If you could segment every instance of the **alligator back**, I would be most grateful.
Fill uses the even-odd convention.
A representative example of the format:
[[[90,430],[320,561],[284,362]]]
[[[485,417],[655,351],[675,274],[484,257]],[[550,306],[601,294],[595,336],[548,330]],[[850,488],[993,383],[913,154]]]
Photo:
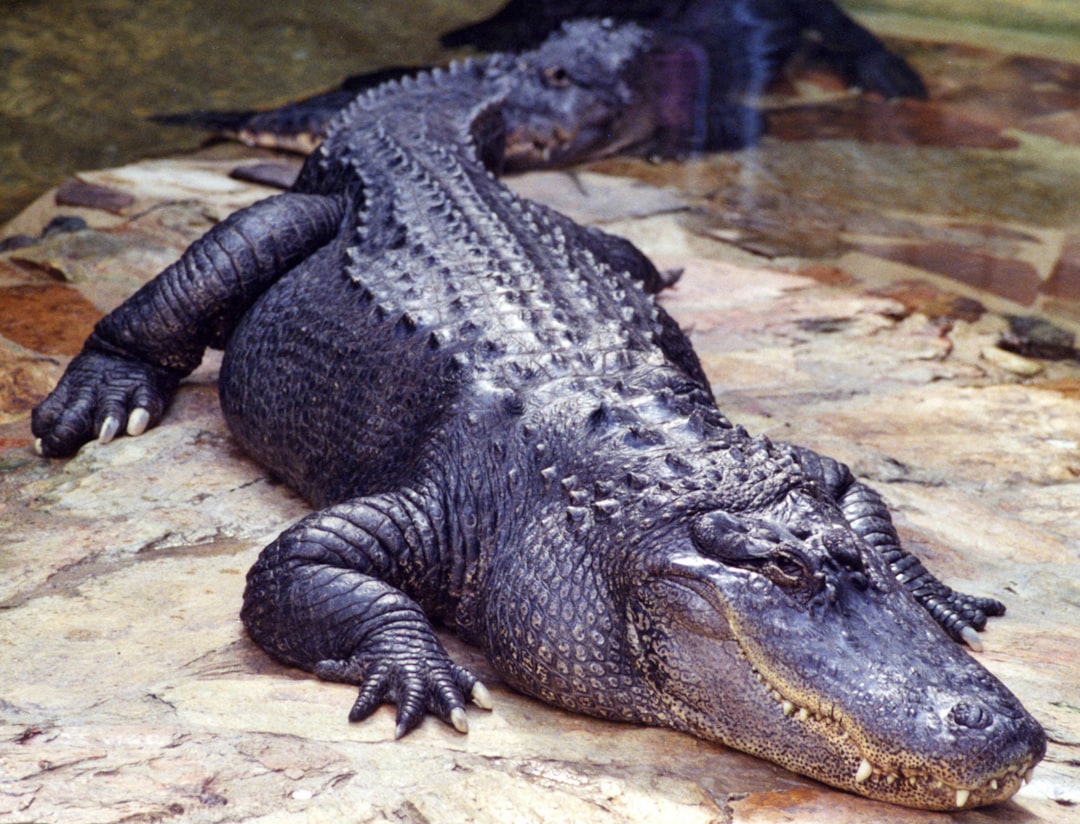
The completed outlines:
[[[270,288],[243,320],[229,344],[220,386],[228,423],[245,448],[319,505],[395,487],[415,474],[425,444],[446,419],[504,403],[512,407],[553,401],[572,387],[600,383],[630,369],[649,368],[701,374],[688,347],[664,350],[665,333],[675,328],[642,287],[660,280],[653,266],[627,242],[577,225],[555,212],[515,196],[492,175],[503,141],[500,110],[518,76],[500,57],[402,81],[361,98],[341,116],[296,183],[298,191],[347,195],[353,206],[337,240]]]

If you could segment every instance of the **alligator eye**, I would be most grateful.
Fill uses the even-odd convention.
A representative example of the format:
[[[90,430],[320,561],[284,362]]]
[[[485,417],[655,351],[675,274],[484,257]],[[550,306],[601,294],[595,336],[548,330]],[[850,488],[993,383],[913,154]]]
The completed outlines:
[[[571,82],[570,76],[566,69],[560,66],[554,66],[545,69],[543,72],[543,81],[545,86],[549,88],[565,88],[569,86]]]
[[[776,553],[760,570],[777,585],[785,587],[796,587],[805,586],[811,583],[812,579],[811,571],[800,557],[796,553],[780,548]]]
[[[808,588],[815,591],[820,588],[815,578],[811,562],[798,547],[786,541],[773,528],[763,524],[749,524],[734,515],[721,511],[713,511],[700,516],[691,526],[691,539],[702,554],[727,564],[758,572],[779,586],[787,588]]]

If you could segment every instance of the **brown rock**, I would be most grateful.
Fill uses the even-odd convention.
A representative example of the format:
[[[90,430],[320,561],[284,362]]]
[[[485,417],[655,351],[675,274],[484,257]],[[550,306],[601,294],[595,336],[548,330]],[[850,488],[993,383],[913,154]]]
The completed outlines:
[[[133,196],[125,192],[110,188],[85,182],[76,178],[72,178],[61,184],[57,190],[55,197],[58,206],[72,206],[99,209],[117,214],[121,214],[136,201]]]
[[[26,348],[48,354],[74,355],[80,351],[83,343],[102,313],[73,288],[59,284],[29,284],[0,288],[0,334]]]
[[[855,247],[869,254],[943,275],[1025,305],[1030,305],[1036,298],[1041,282],[1037,272],[1032,265],[1023,261],[996,257],[965,246],[942,242],[920,243],[902,243],[860,244]]]
[[[1062,299],[1073,301],[1080,301],[1080,235],[1074,234],[1068,237],[1063,245],[1061,253],[1049,278],[1041,285],[1040,290],[1043,294]]]

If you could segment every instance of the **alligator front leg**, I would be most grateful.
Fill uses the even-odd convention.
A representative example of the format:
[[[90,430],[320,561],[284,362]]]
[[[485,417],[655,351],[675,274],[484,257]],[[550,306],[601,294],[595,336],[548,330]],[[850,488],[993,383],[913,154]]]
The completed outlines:
[[[433,524],[405,495],[386,494],[344,503],[306,517],[267,547],[249,573],[241,616],[250,636],[264,649],[283,661],[312,672],[323,679],[360,685],[360,692],[348,716],[352,722],[366,718],[383,703],[397,704],[397,738],[417,726],[428,711],[466,733],[465,699],[487,710],[491,706],[489,692],[469,671],[451,661],[422,607],[403,590],[410,590],[419,599],[437,603],[450,596],[439,588]]]
[[[339,230],[346,205],[339,197],[289,193],[267,199],[230,216],[190,246],[176,263],[171,265],[98,323],[79,355],[72,361],[55,390],[33,411],[32,428],[40,454],[53,457],[69,455],[94,437],[106,443],[122,430],[135,436],[159,421],[179,382],[198,365],[207,345],[221,345],[243,312],[273,282],[332,239]]]
[[[887,506],[878,492],[856,480],[846,465],[803,448],[791,446],[792,455],[809,475],[819,482],[839,504],[844,515],[856,534],[880,554],[898,580],[948,633],[954,639],[980,652],[983,646],[976,632],[985,628],[988,616],[1004,615],[1005,606],[995,599],[968,595],[953,590],[930,573],[917,558],[902,547]]]

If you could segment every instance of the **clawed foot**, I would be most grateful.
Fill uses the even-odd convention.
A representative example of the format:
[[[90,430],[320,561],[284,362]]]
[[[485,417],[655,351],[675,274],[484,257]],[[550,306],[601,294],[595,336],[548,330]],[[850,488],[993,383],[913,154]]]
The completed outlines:
[[[912,594],[956,642],[965,643],[975,651],[980,652],[984,649],[977,632],[985,628],[988,617],[1004,615],[1006,607],[1001,602],[991,598],[972,596],[957,592],[949,587],[935,580],[930,580],[922,587],[914,589]]]
[[[408,654],[400,654],[375,660],[373,656],[361,654],[347,660],[324,660],[314,666],[316,676],[326,680],[360,685],[360,692],[349,714],[349,720],[354,722],[366,719],[383,703],[394,703],[397,707],[396,738],[400,738],[416,727],[427,713],[434,714],[463,734],[469,731],[464,705],[469,698],[480,709],[490,710],[492,706],[490,693],[469,671],[446,658],[435,662]]]
[[[57,387],[33,412],[32,429],[36,438],[35,447],[39,454],[50,457],[60,457],[73,454],[85,443],[96,438],[100,443],[108,443],[122,431],[137,436],[159,421],[179,379],[168,372],[140,362],[86,350],[72,361]]]

